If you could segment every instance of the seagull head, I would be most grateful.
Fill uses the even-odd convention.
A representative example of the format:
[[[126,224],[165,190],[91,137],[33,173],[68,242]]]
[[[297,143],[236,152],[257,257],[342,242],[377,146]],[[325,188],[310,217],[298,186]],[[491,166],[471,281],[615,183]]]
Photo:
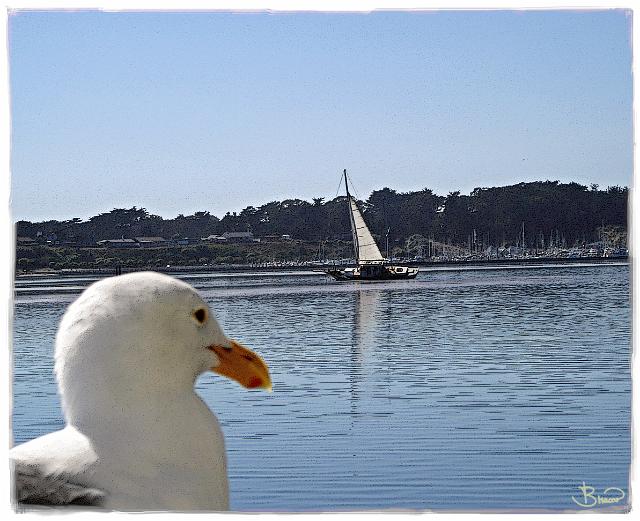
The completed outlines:
[[[272,388],[267,366],[258,355],[225,335],[208,305],[190,285],[168,276],[151,272],[142,272],[104,279],[91,285],[67,310],[61,321],[56,340],[56,374],[67,422],[76,426],[91,423],[98,410],[103,421],[140,413],[140,407],[175,399],[182,393],[193,393],[194,380],[207,369],[234,380],[248,388]]]

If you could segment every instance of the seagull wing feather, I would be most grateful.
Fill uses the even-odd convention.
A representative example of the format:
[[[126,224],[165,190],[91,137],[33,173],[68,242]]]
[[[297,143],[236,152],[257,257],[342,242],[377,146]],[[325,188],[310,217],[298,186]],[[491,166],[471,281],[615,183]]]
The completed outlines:
[[[19,461],[14,461],[14,485],[15,501],[23,504],[70,505],[100,506],[105,498],[104,491],[73,482],[73,477],[64,473],[47,474],[44,470],[38,466]]]
[[[40,505],[86,505],[99,506],[106,497],[105,492],[91,485],[89,481],[96,458],[95,452],[91,448],[87,438],[73,428],[68,427],[62,430],[51,433],[13,448],[9,453],[13,476],[14,501],[19,504]]]

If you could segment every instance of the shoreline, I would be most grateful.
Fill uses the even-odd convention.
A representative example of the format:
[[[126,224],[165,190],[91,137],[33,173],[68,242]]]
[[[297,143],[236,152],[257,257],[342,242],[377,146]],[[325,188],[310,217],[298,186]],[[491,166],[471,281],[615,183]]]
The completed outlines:
[[[397,261],[398,264],[405,264],[416,267],[423,271],[429,271],[441,267],[446,268],[467,267],[471,268],[478,267],[540,266],[547,264],[564,264],[568,265],[577,264],[630,264],[630,257],[581,257],[573,258],[551,257],[525,258],[472,260],[468,261],[464,260],[408,262]],[[228,272],[234,273],[255,272],[274,273],[286,271],[296,272],[300,271],[324,273],[329,268],[335,265],[309,264],[286,264],[280,265],[228,264],[156,267],[150,266],[142,268],[122,268],[120,274],[143,271],[153,271],[169,274]],[[116,274],[116,268],[70,268],[59,270],[47,269],[35,270],[28,272],[15,272],[15,279],[40,277],[44,278],[71,275],[80,275],[107,276]]]

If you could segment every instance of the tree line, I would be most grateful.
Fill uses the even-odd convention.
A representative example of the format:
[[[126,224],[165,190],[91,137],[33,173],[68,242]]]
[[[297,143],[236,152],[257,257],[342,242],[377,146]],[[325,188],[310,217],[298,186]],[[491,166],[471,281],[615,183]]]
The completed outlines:
[[[470,242],[499,246],[522,244],[523,234],[526,245],[560,243],[569,247],[602,239],[602,229],[627,231],[628,187],[610,186],[603,190],[594,184],[589,187],[573,182],[537,181],[501,187],[476,188],[468,196],[456,191],[441,197],[428,188],[402,193],[386,187],[372,192],[366,200],[358,201],[364,217],[383,250],[385,236],[389,236],[393,244],[402,244],[413,235],[418,234],[441,243],[466,246]],[[250,231],[257,237],[289,235],[295,240],[315,242],[350,239],[350,228],[346,198],[341,196],[327,201],[323,198],[315,198],[311,201],[292,199],[270,202],[259,207],[249,206],[238,213],[230,211],[220,219],[205,210],[171,219],[151,214],[144,208],[117,208],[84,220],[78,218],[62,221],[53,220],[41,222],[17,221],[17,236],[31,238],[41,242],[54,238],[55,243],[85,247],[95,247],[97,241],[106,239],[160,236],[166,238],[201,238],[233,231]]]

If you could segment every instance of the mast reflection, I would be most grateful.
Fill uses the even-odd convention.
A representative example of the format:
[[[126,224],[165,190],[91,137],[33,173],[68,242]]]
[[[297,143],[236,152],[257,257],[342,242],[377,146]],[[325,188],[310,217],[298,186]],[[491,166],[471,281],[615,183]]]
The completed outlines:
[[[365,286],[357,289],[355,293],[354,304],[354,323],[352,331],[352,337],[350,355],[349,384],[350,394],[350,409],[352,424],[359,413],[358,408],[358,403],[360,399],[360,385],[363,379],[363,368],[366,363],[367,354],[373,349],[376,343],[376,336],[381,296],[381,290],[369,289]]]

